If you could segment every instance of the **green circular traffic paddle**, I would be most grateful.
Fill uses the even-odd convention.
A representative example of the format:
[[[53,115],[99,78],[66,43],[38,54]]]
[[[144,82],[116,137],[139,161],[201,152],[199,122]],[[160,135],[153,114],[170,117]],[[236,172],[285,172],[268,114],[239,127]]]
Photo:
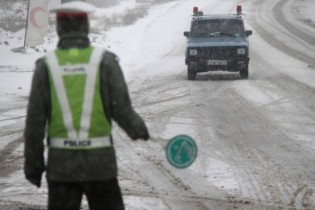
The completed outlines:
[[[166,151],[165,149],[167,159],[169,163],[173,166],[177,168],[185,168],[191,165],[195,160],[197,156],[197,146],[195,142],[190,136],[186,135],[179,135],[174,137],[170,140],[166,146]]]
[[[167,160],[173,167],[178,168],[186,168],[192,164],[195,160],[197,156],[198,149],[194,139],[187,135],[177,135],[169,140],[166,145],[165,148],[165,152]],[[152,137],[151,135],[151,139],[155,140],[159,140],[168,141],[157,137]]]

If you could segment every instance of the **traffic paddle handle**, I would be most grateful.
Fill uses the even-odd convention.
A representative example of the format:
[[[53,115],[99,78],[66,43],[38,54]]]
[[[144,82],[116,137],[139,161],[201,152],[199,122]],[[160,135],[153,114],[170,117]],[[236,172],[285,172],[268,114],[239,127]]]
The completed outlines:
[[[163,148],[164,149],[165,149],[167,145],[169,140],[163,138],[159,136],[150,134],[150,139],[155,142],[159,143]]]

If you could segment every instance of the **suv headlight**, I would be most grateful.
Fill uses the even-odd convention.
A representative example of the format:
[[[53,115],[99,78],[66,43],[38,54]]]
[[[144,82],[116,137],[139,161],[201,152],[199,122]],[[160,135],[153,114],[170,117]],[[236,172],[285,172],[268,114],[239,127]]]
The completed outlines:
[[[238,48],[237,50],[237,54],[242,55],[244,55],[246,52],[246,48]]]
[[[189,55],[192,56],[196,56],[198,53],[196,49],[190,49],[189,51]]]

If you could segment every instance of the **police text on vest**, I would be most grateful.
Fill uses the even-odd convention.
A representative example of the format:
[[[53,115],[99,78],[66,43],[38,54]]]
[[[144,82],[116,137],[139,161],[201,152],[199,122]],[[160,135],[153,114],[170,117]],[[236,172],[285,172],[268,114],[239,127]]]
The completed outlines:
[[[64,140],[64,146],[77,147],[84,147],[91,146],[91,140],[81,140],[77,141],[73,140]]]

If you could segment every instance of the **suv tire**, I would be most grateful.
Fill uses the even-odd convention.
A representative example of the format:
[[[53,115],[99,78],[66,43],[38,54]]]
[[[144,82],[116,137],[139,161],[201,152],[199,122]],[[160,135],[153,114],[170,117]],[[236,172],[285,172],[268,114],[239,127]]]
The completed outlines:
[[[187,76],[188,80],[195,80],[196,78],[197,73],[193,68],[188,66],[187,71]]]
[[[241,80],[242,79],[248,79],[249,74],[248,71],[248,66],[247,66],[243,69],[241,69],[239,73],[240,73]]]

